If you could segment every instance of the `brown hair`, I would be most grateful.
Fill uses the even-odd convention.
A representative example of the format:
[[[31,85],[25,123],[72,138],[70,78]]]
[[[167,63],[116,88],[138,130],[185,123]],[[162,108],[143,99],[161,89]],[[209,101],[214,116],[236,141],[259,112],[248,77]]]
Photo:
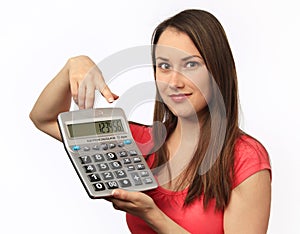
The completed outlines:
[[[185,201],[185,205],[191,204],[194,200],[204,194],[204,207],[206,207],[211,199],[216,198],[216,210],[222,210],[228,205],[232,188],[234,156],[234,148],[235,142],[241,131],[238,126],[238,95],[237,78],[234,60],[224,29],[216,18],[211,14],[202,10],[194,10],[192,9],[183,11],[168,19],[157,26],[152,37],[152,54],[154,73],[156,72],[155,59],[155,47],[161,34],[168,28],[172,28],[188,35],[191,39],[200,53],[210,74],[214,79],[223,98],[225,107],[224,114],[219,111],[221,103],[212,103],[212,106],[204,117],[204,121],[201,125],[200,137],[198,146],[193,158],[181,178],[192,178],[188,193]],[[213,133],[211,128],[212,122],[212,112],[216,113],[222,123],[226,122],[224,142],[219,151],[218,156],[215,162],[207,162],[210,169],[204,173],[199,173],[204,162],[210,141],[217,142],[219,128]],[[167,138],[174,130],[177,123],[177,118],[162,101],[158,89],[154,112],[154,121],[158,121],[163,122],[167,130]],[[169,154],[165,143],[156,153],[154,164],[155,167],[165,164],[168,160]],[[161,129],[153,127],[154,141],[161,142]],[[215,92],[213,91],[211,102],[215,101],[214,96]],[[217,151],[210,151],[211,155]],[[183,180],[178,187],[183,185]]]

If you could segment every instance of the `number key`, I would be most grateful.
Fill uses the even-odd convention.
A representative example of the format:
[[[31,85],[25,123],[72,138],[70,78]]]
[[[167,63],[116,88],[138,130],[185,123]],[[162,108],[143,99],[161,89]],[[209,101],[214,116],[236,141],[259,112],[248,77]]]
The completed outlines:
[[[124,170],[119,170],[114,172],[117,178],[123,178],[127,177],[127,176]]]
[[[101,179],[99,175],[100,174],[95,173],[95,174],[88,175],[90,181],[92,182],[96,182],[101,180]]]
[[[84,166],[86,174],[87,173],[97,172],[96,171],[96,169],[94,165],[86,165],[88,166]]]
[[[114,177],[112,173],[113,172],[104,172],[106,173],[102,173],[103,179],[105,180],[109,180],[114,179]]]
[[[105,160],[104,156],[101,154],[96,154],[92,156],[95,162],[100,162]]]
[[[92,185],[94,186],[94,187],[96,191],[100,191],[105,190],[105,187],[103,183],[97,183]]]
[[[110,182],[106,182],[106,184],[108,188],[109,189],[113,189],[118,188],[118,185],[116,181],[108,181]]]
[[[98,164],[98,167],[100,171],[105,171],[109,169],[108,164],[106,163],[102,163]]]
[[[82,164],[87,164],[92,162],[90,156],[86,156],[88,155],[79,157],[80,160]]]
[[[114,152],[110,152],[106,154],[107,160],[116,160],[117,158],[116,154]]]
[[[118,161],[113,161],[115,162],[110,162],[110,165],[112,169],[118,169],[122,168],[122,164]]]

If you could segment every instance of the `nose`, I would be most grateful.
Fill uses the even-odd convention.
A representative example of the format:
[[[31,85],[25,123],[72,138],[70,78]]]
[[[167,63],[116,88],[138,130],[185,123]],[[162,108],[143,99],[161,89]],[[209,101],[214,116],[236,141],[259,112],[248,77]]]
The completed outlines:
[[[173,70],[170,75],[170,80],[169,78],[168,84],[169,88],[174,89],[179,89],[184,87],[184,78],[182,74],[178,71]]]

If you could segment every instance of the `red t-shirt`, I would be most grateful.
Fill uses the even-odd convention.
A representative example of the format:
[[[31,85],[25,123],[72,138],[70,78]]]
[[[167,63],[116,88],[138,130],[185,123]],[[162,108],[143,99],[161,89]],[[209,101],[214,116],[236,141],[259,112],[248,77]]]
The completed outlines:
[[[223,212],[219,211],[215,212],[215,199],[211,200],[207,208],[204,211],[203,202],[203,196],[202,196],[187,207],[183,207],[184,201],[188,191],[188,188],[182,191],[176,192],[171,191],[159,186],[157,189],[145,192],[147,194],[153,199],[156,204],[165,214],[182,227],[191,233],[212,234],[220,234],[224,233],[223,226]],[[259,171],[265,169],[271,170],[268,154],[262,145],[253,138],[244,135],[238,139],[235,148],[235,165],[234,163],[235,177],[233,183],[233,189],[250,176]],[[152,146],[152,141],[151,134],[152,128],[145,126],[132,123],[130,126],[133,136],[139,147],[144,155],[147,155]],[[135,216],[126,213],[126,218],[129,229],[134,234],[146,233],[148,234],[155,233],[143,220]],[[152,154],[147,161],[151,168],[155,154]]]

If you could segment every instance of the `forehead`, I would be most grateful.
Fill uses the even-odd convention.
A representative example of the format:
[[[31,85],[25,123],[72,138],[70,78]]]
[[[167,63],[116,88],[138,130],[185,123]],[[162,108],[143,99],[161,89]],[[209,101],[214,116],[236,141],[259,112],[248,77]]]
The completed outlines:
[[[157,43],[156,52],[156,56],[164,56],[162,55],[169,56],[185,56],[196,55],[201,56],[199,52],[193,42],[187,34],[172,28],[167,28],[161,35]]]

